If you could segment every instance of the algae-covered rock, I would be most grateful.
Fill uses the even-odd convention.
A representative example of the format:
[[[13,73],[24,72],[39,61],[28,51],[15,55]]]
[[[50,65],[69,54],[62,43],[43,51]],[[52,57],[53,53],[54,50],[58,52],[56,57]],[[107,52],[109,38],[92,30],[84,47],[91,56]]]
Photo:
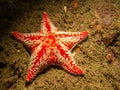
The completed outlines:
[[[0,83],[0,90],[120,90],[120,32],[120,5],[119,0],[0,0]],[[14,39],[11,35],[11,31],[18,31],[24,33],[37,32],[40,28],[43,11],[46,11],[54,24],[57,27],[62,31],[79,32],[85,31],[89,31],[89,35],[87,39],[82,42],[78,43],[76,47],[71,51],[74,55],[75,62],[84,70],[85,76],[73,75],[67,72],[58,66],[51,66],[42,71],[30,84],[26,85],[25,77],[28,66],[30,55],[30,53],[26,47],[21,43]],[[114,65],[114,61],[117,62]],[[67,8],[65,11],[65,7]]]

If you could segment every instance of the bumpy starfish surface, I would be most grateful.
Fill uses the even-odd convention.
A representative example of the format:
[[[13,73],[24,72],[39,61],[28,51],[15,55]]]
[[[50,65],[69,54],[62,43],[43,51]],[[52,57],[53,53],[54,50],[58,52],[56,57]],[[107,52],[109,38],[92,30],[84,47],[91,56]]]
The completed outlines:
[[[83,74],[83,70],[80,69],[75,62],[73,55],[70,51],[78,42],[83,40],[84,39],[88,36],[88,32],[87,31],[83,32],[70,32],[58,31],[58,29],[56,28],[48,17],[47,13],[45,12],[44,11],[42,22],[41,28],[38,32],[34,33],[29,33],[31,34],[26,33],[12,32],[12,35],[16,38],[21,41],[26,45],[30,47],[31,54],[30,63],[29,63],[26,77],[26,81],[28,82],[32,80],[35,76],[45,68],[49,66],[50,65],[58,65],[62,67],[67,71],[73,74],[78,75]]]

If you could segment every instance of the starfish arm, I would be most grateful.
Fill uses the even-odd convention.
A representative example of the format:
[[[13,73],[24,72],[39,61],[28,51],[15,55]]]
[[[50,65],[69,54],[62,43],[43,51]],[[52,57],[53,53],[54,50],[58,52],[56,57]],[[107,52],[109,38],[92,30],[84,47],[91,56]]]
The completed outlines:
[[[86,31],[84,32],[57,32],[58,36],[59,40],[60,38],[60,42],[62,42],[69,50],[73,48],[71,47],[73,47],[79,42],[83,40],[88,36],[88,32]]]
[[[48,15],[46,12],[43,13],[42,25],[41,25],[41,28],[43,31],[42,31],[43,33],[49,33],[49,32],[53,32],[56,31],[56,27],[53,24],[49,18]],[[41,32],[41,31],[40,31]]]
[[[74,59],[73,58],[71,53],[64,45],[60,44],[61,45],[57,45],[57,50],[59,51],[56,51],[56,55],[58,58],[57,64],[61,66],[67,71],[71,73],[76,75],[80,75],[83,74],[83,70],[81,70],[79,66],[76,65],[78,64],[76,64]]]
[[[24,43],[28,46],[32,48],[41,43],[41,42],[43,35],[39,33],[32,33],[30,34],[26,33],[12,32],[12,35],[16,38]]]
[[[27,72],[26,81],[28,82],[32,80],[32,78],[33,80],[35,76],[45,68],[50,65],[49,64],[47,61],[48,61],[49,53],[50,53],[48,49],[46,49],[46,45],[40,45],[42,46],[38,46],[32,54],[31,57],[30,62],[28,66],[29,66]]]

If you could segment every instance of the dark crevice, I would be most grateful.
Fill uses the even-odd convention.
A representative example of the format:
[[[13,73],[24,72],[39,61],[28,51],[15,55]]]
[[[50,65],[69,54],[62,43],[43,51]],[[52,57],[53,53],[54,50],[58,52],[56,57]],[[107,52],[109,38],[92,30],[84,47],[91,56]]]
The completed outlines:
[[[34,6],[35,7],[37,4],[41,4],[42,5],[43,0],[9,0],[11,1],[7,0],[0,0],[0,21],[1,19],[0,24],[0,30],[3,31],[11,26],[11,23],[16,20],[18,20],[16,19],[22,17],[25,12],[30,12]]]

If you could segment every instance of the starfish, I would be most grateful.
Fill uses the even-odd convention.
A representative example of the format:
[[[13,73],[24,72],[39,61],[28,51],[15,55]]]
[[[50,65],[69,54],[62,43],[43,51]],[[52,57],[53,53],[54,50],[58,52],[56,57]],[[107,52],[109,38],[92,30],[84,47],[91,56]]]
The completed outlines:
[[[79,75],[84,74],[83,70],[76,64],[72,54],[70,50],[79,42],[85,39],[88,35],[88,31],[80,32],[69,32],[59,31],[53,24],[49,18],[47,13],[45,12],[44,11],[42,21],[41,28],[38,32],[34,33],[22,33],[14,31],[12,33],[13,36],[17,39],[22,42],[30,48],[31,54],[30,62],[29,63],[27,72],[26,77],[26,81],[28,82],[34,79],[38,73],[40,73],[42,70],[50,65],[57,65],[62,67],[67,71],[75,75]]]

